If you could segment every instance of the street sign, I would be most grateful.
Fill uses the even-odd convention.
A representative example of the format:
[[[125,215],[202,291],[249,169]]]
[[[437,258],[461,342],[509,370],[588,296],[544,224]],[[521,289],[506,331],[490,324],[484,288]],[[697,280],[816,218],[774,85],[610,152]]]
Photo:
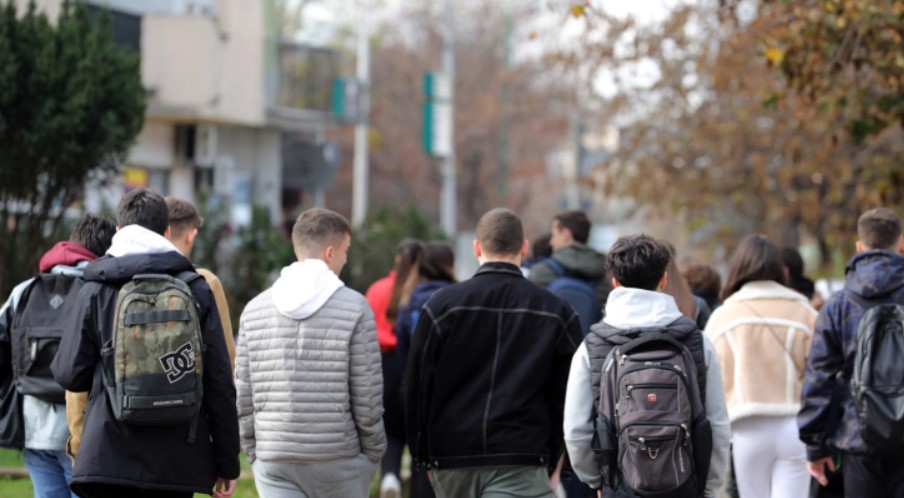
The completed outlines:
[[[434,157],[441,158],[448,156],[452,150],[452,133],[451,84],[448,77],[442,73],[425,73],[424,81],[425,100],[423,114],[422,147],[427,154]]]

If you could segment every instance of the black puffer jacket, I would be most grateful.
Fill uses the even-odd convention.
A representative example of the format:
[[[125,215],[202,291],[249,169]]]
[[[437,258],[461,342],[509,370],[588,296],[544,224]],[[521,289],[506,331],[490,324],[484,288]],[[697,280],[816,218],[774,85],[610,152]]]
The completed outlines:
[[[565,390],[572,357],[582,337],[579,321],[570,306],[555,295],[525,279],[516,265],[490,262],[483,265],[472,279],[438,290],[424,306],[414,332],[406,378],[407,433],[413,459],[422,467],[442,469],[518,465],[546,466],[555,462],[564,449],[563,420]]]
[[[101,345],[111,337],[111,328],[118,289],[133,276],[142,273],[164,273],[173,275],[194,269],[189,261],[177,252],[102,258],[88,265],[85,271],[86,282],[80,294],[80,311],[64,332],[60,348],[52,367],[55,379],[68,390],[79,392],[91,391],[81,446],[72,473],[71,489],[82,497],[90,497],[104,492],[107,485],[179,492],[210,493],[217,477],[236,479],[240,471],[238,459],[239,441],[235,391],[232,381],[231,369],[218,315],[210,289],[203,278],[194,280],[190,286],[198,307],[205,349],[203,379],[204,395],[195,443],[187,443],[189,424],[160,427],[143,427],[126,425],[116,420],[104,388],[93,389],[95,369],[100,360]]]

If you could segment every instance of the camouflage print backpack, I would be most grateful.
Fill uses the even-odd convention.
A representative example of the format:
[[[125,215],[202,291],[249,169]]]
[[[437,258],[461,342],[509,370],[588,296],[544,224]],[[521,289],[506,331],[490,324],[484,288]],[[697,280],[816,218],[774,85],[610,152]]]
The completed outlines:
[[[163,274],[137,274],[119,290],[116,304],[112,336],[102,350],[103,380],[116,419],[126,424],[151,426],[172,425],[190,422],[188,442],[193,442],[202,398],[203,346],[199,317],[189,286],[192,281],[200,276],[193,272],[183,272],[175,277]]]

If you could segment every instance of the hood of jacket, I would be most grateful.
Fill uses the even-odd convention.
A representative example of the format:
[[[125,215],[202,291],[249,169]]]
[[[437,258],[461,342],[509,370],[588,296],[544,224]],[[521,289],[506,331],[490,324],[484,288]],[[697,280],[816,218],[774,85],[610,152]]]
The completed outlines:
[[[572,244],[555,252],[552,257],[561,264],[564,269],[568,271],[571,275],[589,280],[600,280],[604,278],[606,274],[605,269],[605,259],[603,255],[595,250],[585,245],[579,244]]]
[[[856,255],[849,261],[846,267],[846,288],[867,299],[877,299],[889,294],[893,291],[900,288],[904,282],[904,256],[888,251],[870,250]]]
[[[111,247],[107,250],[107,254],[111,256],[118,257],[137,254],[154,254],[174,251],[178,252],[178,250],[171,242],[161,235],[139,225],[128,225],[118,230],[113,237]]]
[[[413,290],[408,303],[412,309],[420,309],[430,298],[437,291],[448,286],[453,284],[453,282],[442,280],[432,280],[418,284]]]
[[[343,284],[336,274],[321,259],[307,259],[283,268],[279,277],[272,287],[272,296],[275,307],[282,314],[293,319],[304,319],[316,313]]]
[[[78,263],[95,260],[99,257],[83,246],[77,243],[68,241],[64,241],[56,244],[41,257],[39,264],[39,271],[43,273],[49,272],[54,266],[61,265],[75,267]]]
[[[681,314],[673,297],[664,293],[634,288],[619,287],[610,292],[606,307],[606,315],[603,321],[592,326],[591,330],[600,335],[613,344],[624,344],[634,338],[639,331],[655,329],[667,329],[678,339],[697,330],[697,323]]]

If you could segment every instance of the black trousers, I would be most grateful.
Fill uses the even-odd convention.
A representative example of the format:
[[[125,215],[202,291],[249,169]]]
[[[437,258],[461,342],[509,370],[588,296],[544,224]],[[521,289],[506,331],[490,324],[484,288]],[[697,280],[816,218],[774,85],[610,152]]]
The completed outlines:
[[[401,364],[397,357],[396,351],[381,354],[381,358],[383,378],[384,426],[387,438],[387,450],[381,461],[381,476],[391,472],[400,478],[401,462],[402,455],[405,444],[405,434],[403,406],[400,397],[400,390],[402,379]]]
[[[849,453],[844,453],[842,457],[842,466],[841,470],[844,481],[845,495],[849,497],[864,498],[899,498],[904,497],[904,455],[864,455]]]

